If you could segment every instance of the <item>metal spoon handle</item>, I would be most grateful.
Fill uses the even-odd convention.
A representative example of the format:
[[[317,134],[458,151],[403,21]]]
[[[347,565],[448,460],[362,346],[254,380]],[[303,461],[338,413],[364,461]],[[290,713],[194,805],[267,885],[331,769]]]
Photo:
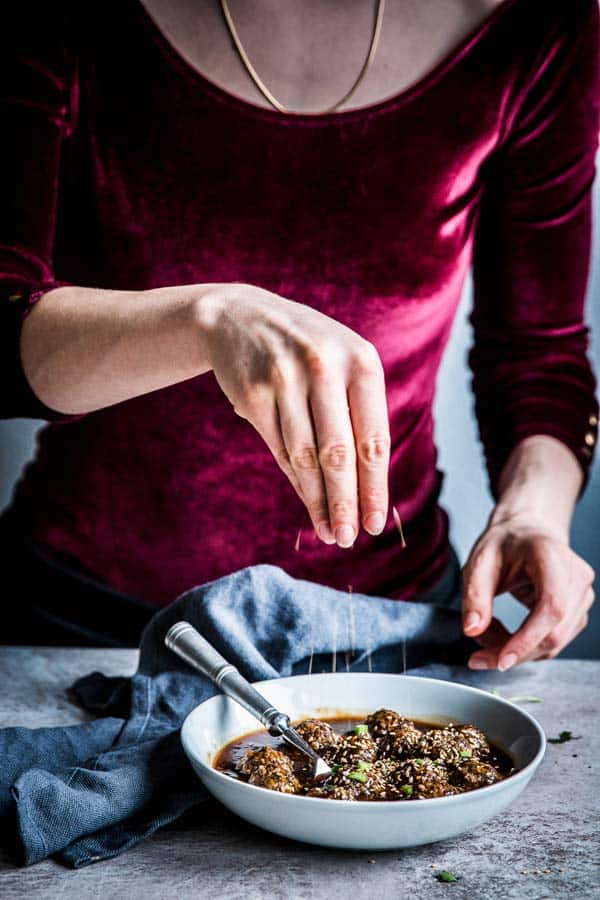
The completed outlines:
[[[217,688],[237,702],[255,717],[276,736],[280,735],[284,729],[289,727],[290,721],[288,716],[278,710],[257,691],[239,672],[236,667],[231,664],[187,621],[179,621],[171,627],[164,638],[166,646],[211,680]]]

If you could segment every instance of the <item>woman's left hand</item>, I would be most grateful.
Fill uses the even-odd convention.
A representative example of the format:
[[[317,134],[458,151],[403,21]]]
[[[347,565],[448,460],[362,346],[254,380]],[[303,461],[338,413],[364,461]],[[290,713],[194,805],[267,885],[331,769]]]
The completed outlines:
[[[490,523],[477,541],[463,570],[463,627],[466,635],[477,639],[484,648],[471,655],[469,666],[475,669],[498,669],[502,671],[524,661],[553,658],[587,626],[588,612],[594,601],[594,570],[569,547],[567,535],[522,515]],[[512,636],[498,620],[492,618],[494,596],[509,591],[531,611],[519,629]]]

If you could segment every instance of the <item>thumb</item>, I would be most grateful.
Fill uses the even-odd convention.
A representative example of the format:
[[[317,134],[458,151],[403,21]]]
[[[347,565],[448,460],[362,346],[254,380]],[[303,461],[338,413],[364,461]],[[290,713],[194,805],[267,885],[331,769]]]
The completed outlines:
[[[502,565],[500,546],[490,541],[474,549],[463,570],[463,591],[462,604],[463,630],[466,635],[474,637],[482,633],[489,627],[492,617],[494,599],[499,582]]]

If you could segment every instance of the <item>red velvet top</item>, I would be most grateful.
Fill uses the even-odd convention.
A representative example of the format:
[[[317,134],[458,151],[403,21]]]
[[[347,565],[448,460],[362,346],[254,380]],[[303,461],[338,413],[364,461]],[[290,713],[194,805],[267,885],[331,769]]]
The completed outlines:
[[[436,467],[432,413],[436,377],[468,269],[473,265],[474,290],[472,367],[476,409],[493,488],[514,443],[530,434],[552,434],[573,450],[586,473],[591,460],[598,415],[583,316],[590,252],[591,195],[600,108],[598,0],[504,1],[426,76],[394,97],[357,110],[323,114],[285,114],[238,99],[198,74],[169,43],[138,0],[86,5],[63,2],[18,5],[21,24],[5,28],[0,112],[5,160],[1,168],[0,252],[2,329],[2,415],[46,418],[35,458],[19,483],[14,501],[28,534],[114,587],[161,606],[185,589],[255,562],[279,565],[292,575],[344,589],[410,599],[433,584],[448,559],[447,516],[437,505],[441,476]],[[36,399],[23,374],[18,353],[20,322],[45,291],[57,283],[134,290],[189,282],[249,282],[313,306],[374,342],[385,367],[391,434],[390,497],[404,519],[407,548],[402,549],[391,515],[384,533],[374,538],[362,530],[351,551],[315,539],[307,512],[252,425],[234,414],[212,373],[82,416],[59,415]]]

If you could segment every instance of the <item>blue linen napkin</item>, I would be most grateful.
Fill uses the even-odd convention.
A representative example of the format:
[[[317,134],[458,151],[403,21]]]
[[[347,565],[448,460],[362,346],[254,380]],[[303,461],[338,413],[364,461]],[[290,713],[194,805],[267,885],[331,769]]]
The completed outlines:
[[[171,625],[182,618],[190,622],[251,681],[306,673],[312,655],[312,672],[331,671],[334,646],[339,672],[349,665],[351,671],[402,672],[405,660],[412,673],[448,678],[453,676],[452,666],[463,664],[476,645],[462,635],[459,611],[430,603],[402,602],[361,594],[353,595],[293,577],[277,566],[263,564],[248,567],[190,590],[153,617],[142,635],[138,671],[130,678],[109,678],[97,672],[78,680],[72,688],[82,706],[99,714],[95,721],[69,727],[0,729],[0,824],[20,864],[29,865],[51,856],[74,868],[118,855],[208,797],[182,751],[178,731],[187,713],[215,693],[214,686],[165,647],[163,638]],[[446,586],[446,593],[458,590],[456,583]],[[439,603],[448,606],[448,597],[438,595]]]

